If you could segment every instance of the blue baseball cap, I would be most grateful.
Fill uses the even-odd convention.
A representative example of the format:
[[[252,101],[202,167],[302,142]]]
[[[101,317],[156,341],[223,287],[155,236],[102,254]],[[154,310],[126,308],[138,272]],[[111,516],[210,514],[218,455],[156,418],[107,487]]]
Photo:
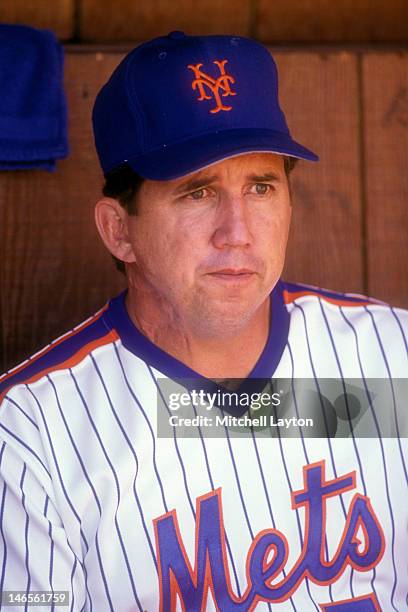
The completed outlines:
[[[272,152],[317,162],[318,156],[292,139],[278,100],[278,77],[275,63],[269,51],[256,41],[242,37],[218,35],[206,36],[190,36],[178,31],[142,44],[130,52],[122,61],[97,96],[93,111],[93,124],[96,148],[104,174],[126,163],[142,177],[154,180],[168,180],[180,177],[227,158],[247,152]]]

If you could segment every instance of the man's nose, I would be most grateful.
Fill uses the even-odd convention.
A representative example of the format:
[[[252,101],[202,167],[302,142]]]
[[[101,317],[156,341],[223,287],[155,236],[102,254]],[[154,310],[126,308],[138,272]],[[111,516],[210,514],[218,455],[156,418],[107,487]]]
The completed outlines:
[[[243,196],[223,195],[220,200],[215,223],[215,228],[213,236],[213,243],[215,247],[220,249],[227,246],[240,247],[244,247],[250,245],[253,240],[250,224],[250,212]]]

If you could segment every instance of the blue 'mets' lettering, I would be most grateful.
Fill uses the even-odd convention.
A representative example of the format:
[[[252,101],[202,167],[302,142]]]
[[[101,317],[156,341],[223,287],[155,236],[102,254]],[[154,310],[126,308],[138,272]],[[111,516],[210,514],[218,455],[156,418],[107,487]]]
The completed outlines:
[[[242,611],[252,610],[258,601],[279,602],[288,599],[298,587],[300,582],[306,577],[317,584],[328,584],[337,580],[348,565],[359,571],[367,571],[380,562],[384,548],[384,539],[382,531],[368,498],[355,493],[348,511],[343,533],[336,552],[332,559],[325,558],[324,545],[326,534],[326,505],[327,499],[355,487],[355,474],[349,474],[329,481],[325,480],[324,461],[304,467],[304,489],[292,493],[292,508],[305,507],[305,529],[303,549],[295,565],[279,583],[273,581],[284,570],[288,555],[288,544],[284,534],[275,529],[266,529],[257,535],[248,551],[246,563],[248,582],[246,590],[239,598],[232,591],[227,559],[220,489],[197,499],[196,538],[195,560],[193,569],[186,553],[179,529],[176,512],[171,512],[155,520],[161,605],[161,611],[175,611],[178,596],[187,610],[196,611],[205,610],[209,588],[219,609]],[[362,598],[336,603],[335,612],[358,612],[363,609],[369,611]],[[364,549],[357,536],[361,531],[364,536]],[[369,606],[374,605],[372,595],[368,595]]]

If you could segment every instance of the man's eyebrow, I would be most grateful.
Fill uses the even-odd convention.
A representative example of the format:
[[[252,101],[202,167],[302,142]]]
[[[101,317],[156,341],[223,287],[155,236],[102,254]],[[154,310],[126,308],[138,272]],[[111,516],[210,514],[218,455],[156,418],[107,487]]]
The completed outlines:
[[[174,195],[185,193],[192,192],[210,184],[214,182],[217,178],[217,176],[202,175],[204,176],[192,178],[181,183],[174,191]]]
[[[192,192],[208,185],[216,181],[218,177],[215,175],[208,175],[204,174],[201,176],[193,177],[190,179],[183,182],[176,187],[173,193],[175,195]],[[262,174],[252,174],[247,177],[248,180],[252,182],[279,182],[283,179],[281,176],[273,172],[267,172]]]
[[[267,182],[279,182],[283,179],[282,178],[281,176],[272,172],[268,172],[259,175],[255,174],[248,175],[248,179],[253,182],[260,182],[258,183]]]

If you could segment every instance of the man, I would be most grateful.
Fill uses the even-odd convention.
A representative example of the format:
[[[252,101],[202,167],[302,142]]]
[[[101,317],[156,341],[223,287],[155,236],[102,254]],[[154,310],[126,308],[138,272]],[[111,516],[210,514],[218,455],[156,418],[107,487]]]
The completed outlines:
[[[407,313],[365,297],[343,295],[280,281],[292,209],[288,179],[293,158],[316,160],[316,155],[292,140],[278,102],[276,68],[266,48],[240,37],[191,37],[175,32],[137,47],[124,60],[98,95],[93,116],[96,145],[107,183],[96,209],[96,223],[106,246],[126,272],[128,290],[87,321],[3,378],[0,428],[2,591],[67,591],[71,610],[299,610],[335,610],[348,611],[401,610],[405,608],[406,447],[400,437],[405,430],[396,406],[386,405],[378,412],[366,380],[381,378],[396,403],[396,380],[408,375]],[[321,415],[311,438],[294,417],[284,419],[288,404],[299,415],[306,404]],[[344,407],[321,384],[327,378],[340,380]],[[269,387],[268,424],[254,418]],[[295,382],[309,379],[315,391],[299,396]],[[364,382],[352,397],[345,386],[346,377]],[[368,422],[373,423],[375,436],[359,437]],[[223,404],[227,389],[237,390],[231,405]],[[280,420],[296,430],[287,437]]]

